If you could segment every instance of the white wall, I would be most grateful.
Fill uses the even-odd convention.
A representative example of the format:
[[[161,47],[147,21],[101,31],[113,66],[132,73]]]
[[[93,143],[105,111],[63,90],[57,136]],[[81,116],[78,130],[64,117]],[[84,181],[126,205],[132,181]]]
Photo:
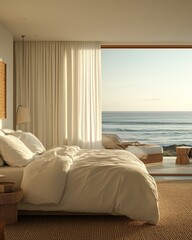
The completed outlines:
[[[0,25],[0,59],[7,64],[7,118],[2,120],[0,118],[0,128],[13,128],[13,37],[11,33],[1,24]]]

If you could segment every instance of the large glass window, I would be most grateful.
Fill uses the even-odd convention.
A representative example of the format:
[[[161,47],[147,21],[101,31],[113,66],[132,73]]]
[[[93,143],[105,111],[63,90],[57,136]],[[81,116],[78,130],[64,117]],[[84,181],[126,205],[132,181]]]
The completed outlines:
[[[103,133],[114,133],[118,135],[123,139],[129,141],[138,141],[142,143],[156,143],[163,146],[177,144],[192,145],[192,49],[186,49],[182,48],[174,49],[135,48],[115,49],[108,49],[102,48],[102,64],[103,94],[102,98],[103,104]]]

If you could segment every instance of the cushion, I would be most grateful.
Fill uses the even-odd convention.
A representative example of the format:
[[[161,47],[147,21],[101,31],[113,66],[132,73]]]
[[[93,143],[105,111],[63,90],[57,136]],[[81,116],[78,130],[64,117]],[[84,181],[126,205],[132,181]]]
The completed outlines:
[[[6,135],[11,134],[16,131],[12,129],[1,129],[1,131]]]
[[[103,134],[102,137],[102,142],[103,146],[107,149],[123,149],[123,146],[121,145],[122,143],[121,139],[115,134]]]
[[[109,149],[124,149],[126,150],[128,146],[134,146],[141,145],[138,141],[134,142],[122,141],[121,138],[117,137],[119,136],[115,134],[103,134],[102,137],[102,143],[104,147],[104,148]]]
[[[33,134],[29,132],[15,131],[17,132],[12,133],[12,135],[20,139],[31,151],[32,152],[35,154],[43,154],[41,153],[45,152],[45,148],[39,139]]]
[[[138,157],[140,159],[141,159],[148,156],[148,155],[153,154],[163,154],[163,150],[162,146],[154,144],[141,144],[137,146],[136,145],[134,146],[128,146],[126,150],[132,153]]]
[[[24,143],[14,136],[10,135],[5,135],[7,136],[0,136],[0,153],[3,159],[8,165],[13,166],[21,167],[25,166],[34,158],[34,154],[26,147]]]

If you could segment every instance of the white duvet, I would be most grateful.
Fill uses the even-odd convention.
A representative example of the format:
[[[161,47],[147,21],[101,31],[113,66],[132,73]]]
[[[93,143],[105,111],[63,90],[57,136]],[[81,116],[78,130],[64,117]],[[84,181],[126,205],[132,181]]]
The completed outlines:
[[[78,212],[89,213],[103,213],[119,215],[125,215],[130,218],[137,220],[143,220],[156,225],[159,220],[159,215],[158,196],[156,184],[154,180],[149,174],[144,164],[134,155],[128,151],[120,150],[106,150],[102,149],[96,150],[83,150],[76,146],[69,147],[65,146],[50,150],[45,153],[28,164],[25,168],[22,183],[22,187],[24,195],[23,203],[20,205],[20,209],[29,210],[29,206],[33,205],[34,210]]]

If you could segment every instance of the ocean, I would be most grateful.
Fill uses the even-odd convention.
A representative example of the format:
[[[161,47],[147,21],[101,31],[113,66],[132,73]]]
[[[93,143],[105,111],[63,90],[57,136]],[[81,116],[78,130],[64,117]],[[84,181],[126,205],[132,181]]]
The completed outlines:
[[[110,133],[117,134],[122,140],[129,141],[137,141],[141,143],[149,143],[158,144],[162,146],[179,145],[183,145],[181,144],[192,146],[192,112],[162,112],[164,111],[158,112],[155,111],[151,112],[143,111],[135,112],[137,111],[121,112],[105,112],[105,110],[102,114],[102,129],[103,133]]]

